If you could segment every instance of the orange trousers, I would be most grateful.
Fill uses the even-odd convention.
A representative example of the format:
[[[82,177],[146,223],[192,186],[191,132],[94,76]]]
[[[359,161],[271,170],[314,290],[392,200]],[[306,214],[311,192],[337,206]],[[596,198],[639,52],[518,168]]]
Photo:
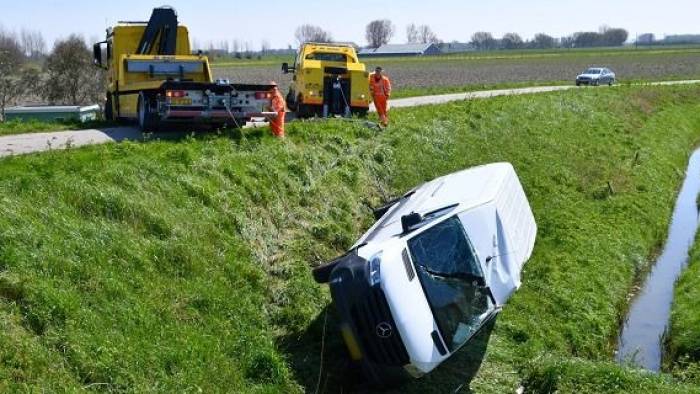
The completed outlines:
[[[270,119],[270,125],[272,132],[275,137],[284,137],[285,135],[284,124],[285,126],[285,118],[286,114],[284,110],[277,113],[277,117]]]
[[[388,125],[388,98],[383,95],[378,95],[373,97],[375,107],[379,116],[380,121],[384,126]]]

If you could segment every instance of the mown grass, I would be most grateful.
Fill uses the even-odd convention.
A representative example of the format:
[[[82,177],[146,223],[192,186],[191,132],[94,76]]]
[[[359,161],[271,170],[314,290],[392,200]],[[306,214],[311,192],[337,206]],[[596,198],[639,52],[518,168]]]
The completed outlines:
[[[691,252],[688,268],[682,274],[675,289],[669,334],[667,338],[667,351],[665,359],[666,368],[682,379],[692,381],[700,385],[700,309],[697,304],[700,297],[700,236],[698,236]]]
[[[40,132],[76,130],[107,127],[114,126],[114,124],[108,122],[100,121],[78,122],[79,121],[50,122],[34,120],[8,120],[10,121],[0,122],[0,136],[5,135],[9,135],[29,133]]]
[[[688,86],[578,90],[541,95],[500,98],[392,111],[392,126],[381,133],[357,121],[292,122],[285,141],[274,140],[265,129],[164,141],[107,145],[0,160],[0,391],[130,391],[279,392],[346,391],[355,385],[348,369],[326,288],[313,283],[309,268],[347,249],[371,222],[371,207],[423,181],[471,165],[507,159],[515,165],[532,204],[540,228],[535,253],[525,269],[522,288],[506,307],[491,334],[486,358],[470,387],[477,392],[510,393],[522,384],[534,391],[614,391],[694,389],[665,376],[644,376],[607,363],[630,289],[663,240],[689,151],[700,139],[699,87]],[[465,382],[453,377],[466,366],[453,364],[401,390],[405,392],[446,392]]]

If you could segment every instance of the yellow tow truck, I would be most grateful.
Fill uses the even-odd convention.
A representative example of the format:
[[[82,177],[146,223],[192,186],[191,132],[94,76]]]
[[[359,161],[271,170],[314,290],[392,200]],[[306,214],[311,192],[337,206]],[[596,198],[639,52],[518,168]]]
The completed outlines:
[[[300,48],[292,67],[287,63],[282,63],[282,70],[285,74],[293,73],[293,81],[286,99],[288,108],[296,113],[297,117],[311,117],[316,116],[327,117],[333,115],[349,116],[354,115],[365,116],[369,110],[370,96],[368,82],[369,75],[364,64],[360,62],[355,49],[352,45],[329,43],[305,43]]]
[[[142,131],[155,131],[165,122],[226,124],[238,126],[243,125],[254,117],[270,117],[275,115],[270,110],[272,85],[232,84],[227,80],[214,81],[207,56],[191,53],[188,28],[179,24],[175,10],[169,7],[155,8],[149,22],[121,22],[108,30],[106,40],[93,44],[94,64],[107,70],[108,82],[104,114],[106,120],[137,120]]]

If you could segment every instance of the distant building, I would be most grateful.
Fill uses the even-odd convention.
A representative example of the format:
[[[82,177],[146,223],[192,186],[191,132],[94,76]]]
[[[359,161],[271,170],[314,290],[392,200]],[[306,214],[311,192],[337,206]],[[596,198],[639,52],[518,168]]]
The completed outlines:
[[[670,35],[666,36],[662,42],[665,44],[696,44],[700,43],[700,35],[688,34],[684,35]]]
[[[655,35],[652,33],[647,33],[643,34],[640,34],[637,38],[636,43],[637,41],[637,44],[645,45],[649,45],[654,43],[655,41]]]
[[[383,45],[378,48],[367,48],[361,49],[358,55],[362,57],[382,57],[405,56],[417,56],[438,55],[442,53],[437,44],[431,43],[427,44],[389,44]]]
[[[452,43],[444,43],[439,46],[442,53],[460,53],[476,51],[476,47],[471,43],[450,42]]]

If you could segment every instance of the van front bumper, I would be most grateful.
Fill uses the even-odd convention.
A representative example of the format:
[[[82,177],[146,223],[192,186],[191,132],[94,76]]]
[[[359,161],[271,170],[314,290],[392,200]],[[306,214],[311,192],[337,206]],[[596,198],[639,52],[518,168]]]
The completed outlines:
[[[350,253],[340,261],[330,275],[330,287],[332,296],[341,321],[340,328],[351,358],[361,364],[366,375],[376,384],[392,383],[411,377],[403,367],[411,362],[406,350],[384,294],[379,286],[370,287],[368,262],[354,253]]]

